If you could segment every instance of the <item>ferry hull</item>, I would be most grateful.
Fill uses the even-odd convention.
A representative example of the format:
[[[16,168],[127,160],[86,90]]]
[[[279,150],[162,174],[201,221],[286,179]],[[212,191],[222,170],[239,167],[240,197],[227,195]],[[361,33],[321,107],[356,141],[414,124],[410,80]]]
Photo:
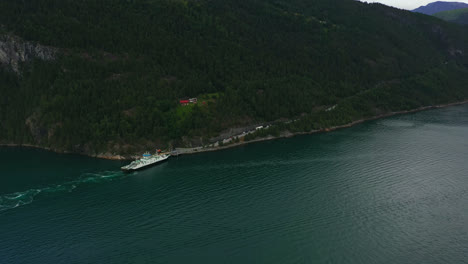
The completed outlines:
[[[168,160],[166,159],[150,164],[134,169],[128,169],[122,168],[120,169],[124,172],[128,172],[126,173],[130,172],[137,171],[149,168],[155,166],[164,162]]]
[[[165,158],[156,162],[149,164],[136,168],[129,168],[121,167],[121,170],[126,173],[128,173],[145,169],[155,166],[164,162],[168,160],[169,157],[168,157],[166,158]]]

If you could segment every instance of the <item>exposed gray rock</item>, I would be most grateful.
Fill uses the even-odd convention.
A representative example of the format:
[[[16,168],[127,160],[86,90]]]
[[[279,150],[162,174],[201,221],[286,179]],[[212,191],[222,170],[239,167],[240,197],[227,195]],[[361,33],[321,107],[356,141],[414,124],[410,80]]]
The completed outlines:
[[[26,62],[31,60],[37,58],[44,60],[53,60],[57,53],[57,49],[52,47],[45,46],[32,42],[24,41],[18,37],[9,35],[0,35],[0,64],[4,65],[11,68],[15,72],[19,74],[19,64],[22,62]]]
[[[47,139],[48,132],[45,128],[40,126],[39,123],[40,114],[38,112],[34,112],[31,116],[26,119],[25,124],[29,129],[31,134],[33,137],[35,142],[40,144],[43,143],[43,139]]]

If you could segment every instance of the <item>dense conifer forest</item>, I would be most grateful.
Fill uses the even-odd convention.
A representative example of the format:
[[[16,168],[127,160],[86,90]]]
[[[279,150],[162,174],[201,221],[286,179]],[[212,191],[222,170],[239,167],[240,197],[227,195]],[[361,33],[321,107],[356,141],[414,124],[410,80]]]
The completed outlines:
[[[461,24],[468,25],[468,8],[464,8],[460,9],[453,10],[447,11],[445,11],[434,14],[437,17],[450,22]]]
[[[277,126],[283,130],[304,131],[338,125],[387,112],[458,101],[468,99],[468,30],[464,27],[441,21],[436,18],[375,4],[367,4],[351,0],[195,0],[1,0],[0,5],[0,34],[16,36],[23,40],[55,48],[59,51],[53,60],[32,59],[21,64],[20,74],[3,65],[0,71],[0,143],[28,143],[76,152],[121,151],[135,151],[151,145],[174,146],[188,145],[195,138],[203,143],[228,128],[284,120],[301,120]],[[198,97],[197,105],[180,106],[179,99]]]

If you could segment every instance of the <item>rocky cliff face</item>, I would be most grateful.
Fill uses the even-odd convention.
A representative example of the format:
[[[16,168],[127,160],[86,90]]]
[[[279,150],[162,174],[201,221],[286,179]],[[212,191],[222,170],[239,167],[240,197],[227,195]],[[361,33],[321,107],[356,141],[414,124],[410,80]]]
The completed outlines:
[[[0,35],[0,64],[11,68],[14,72],[19,73],[19,67],[20,63],[25,62],[37,58],[44,60],[50,60],[54,59],[57,53],[57,49],[50,47],[44,46],[36,43],[25,41],[17,37],[9,35]]]

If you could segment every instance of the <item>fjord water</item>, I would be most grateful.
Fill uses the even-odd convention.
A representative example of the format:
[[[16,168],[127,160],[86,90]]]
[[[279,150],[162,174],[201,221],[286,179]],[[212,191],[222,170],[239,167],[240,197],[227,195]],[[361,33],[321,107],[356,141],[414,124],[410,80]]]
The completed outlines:
[[[468,263],[468,106],[464,105],[377,120],[334,132],[259,143],[222,151],[174,158],[161,165],[132,174],[123,174],[117,170],[121,163],[71,155],[62,155],[34,149],[0,148],[1,171],[0,184],[0,263]]]

